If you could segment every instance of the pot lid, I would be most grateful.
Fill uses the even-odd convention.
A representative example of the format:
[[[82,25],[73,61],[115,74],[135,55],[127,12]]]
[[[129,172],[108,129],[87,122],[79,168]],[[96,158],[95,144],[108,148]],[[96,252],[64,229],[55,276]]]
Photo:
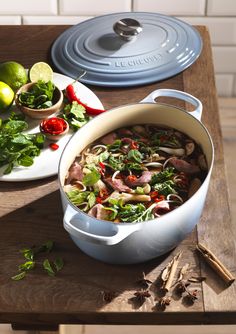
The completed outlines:
[[[202,46],[202,41],[199,33],[190,25],[178,19],[168,16],[156,13],[138,12],[127,12],[123,13],[117,13],[96,17],[78,24],[64,31],[54,42],[51,51],[52,60],[57,69],[64,74],[76,78],[84,71],[87,73],[79,80],[87,84],[118,87],[123,86],[132,86],[159,81],[175,75],[179,73],[188,67],[197,59],[201,52]]]

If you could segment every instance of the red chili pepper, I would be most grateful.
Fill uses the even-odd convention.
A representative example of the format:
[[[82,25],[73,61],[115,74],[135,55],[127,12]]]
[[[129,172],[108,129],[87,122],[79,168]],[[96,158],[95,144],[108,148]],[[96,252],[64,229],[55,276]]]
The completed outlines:
[[[165,196],[164,195],[160,195],[159,197],[154,199],[155,202],[159,202],[165,200]]]
[[[133,182],[137,180],[137,177],[134,175],[129,175],[128,177],[127,175],[127,179],[129,182]]]
[[[150,192],[150,197],[153,199],[157,197],[158,197],[158,192],[157,191],[154,191]]]
[[[76,95],[73,84],[71,84],[66,87],[66,95],[70,103],[73,103],[71,102],[75,101],[82,105],[86,110],[87,114],[94,116],[98,115],[106,111],[107,110],[98,109],[90,107],[86,104],[81,101]]]
[[[102,203],[102,198],[98,196],[96,198],[96,202],[100,204]]]
[[[100,200],[105,200],[108,196],[109,195],[108,190],[107,192],[104,188],[104,190],[99,191],[99,197],[102,199]]]
[[[59,147],[59,145],[55,143],[52,143],[50,144],[49,145],[52,150],[57,150]]]
[[[132,141],[130,145],[130,148],[133,149],[138,149],[139,146],[137,142],[136,141]]]
[[[40,127],[44,133],[48,133],[53,135],[57,135],[65,131],[66,130],[68,125],[64,119],[56,117],[52,117],[44,120],[40,123]]]
[[[101,162],[99,162],[99,165],[102,169],[103,171],[105,168],[105,164]]]

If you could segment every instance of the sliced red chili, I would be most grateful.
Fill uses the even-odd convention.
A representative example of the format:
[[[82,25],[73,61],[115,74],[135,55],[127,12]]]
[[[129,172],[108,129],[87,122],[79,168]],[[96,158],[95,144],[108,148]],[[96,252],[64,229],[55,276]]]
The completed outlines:
[[[102,203],[102,198],[98,196],[96,198],[96,202],[100,204]]]
[[[137,177],[134,175],[129,175],[128,177],[127,175],[127,179],[129,182],[133,182],[137,180]]]
[[[105,168],[105,164],[101,162],[99,162],[99,166],[104,170]]]
[[[40,129],[41,127],[42,132],[47,133],[54,135],[60,134],[66,130],[68,125],[64,119],[56,117],[52,117],[42,121],[40,124]]]
[[[149,192],[151,193],[149,194],[152,199],[158,197],[158,192],[156,191],[151,191],[153,192]]]
[[[136,141],[132,141],[130,145],[130,148],[133,149],[138,149],[139,147],[138,143]]]
[[[165,200],[165,196],[163,195],[161,195],[153,200],[156,202],[159,202]]]
[[[49,145],[52,150],[57,150],[59,147],[59,145],[55,143],[52,143],[50,144]]]

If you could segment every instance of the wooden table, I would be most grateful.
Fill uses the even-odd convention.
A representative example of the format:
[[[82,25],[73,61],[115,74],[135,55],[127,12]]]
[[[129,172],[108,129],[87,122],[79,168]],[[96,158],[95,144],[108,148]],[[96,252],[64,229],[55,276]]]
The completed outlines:
[[[20,183],[0,182],[0,201],[0,322],[11,322],[16,328],[25,327],[39,327],[44,328],[55,327],[59,324],[188,324],[236,324],[236,304],[235,283],[228,287],[219,278],[194,251],[196,243],[200,241],[209,247],[234,274],[235,272],[235,250],[231,223],[220,127],[209,34],[205,27],[198,27],[204,42],[204,47],[200,57],[190,68],[170,79],[141,87],[112,89],[97,87],[90,87],[98,96],[106,108],[139,101],[156,88],[170,88],[182,90],[194,95],[202,101],[204,108],[202,120],[209,130],[215,145],[215,164],[205,207],[200,223],[190,236],[169,254],[144,264],[125,266],[114,266],[101,263],[82,253],[73,243],[62,225],[62,212],[56,176],[38,181]],[[155,296],[159,294],[154,283],[149,287],[152,295],[139,309],[131,302],[137,287],[136,282],[144,272],[149,280],[155,282],[161,271],[179,250],[183,251],[180,267],[188,262],[193,270],[193,274],[207,277],[206,281],[195,285],[200,291],[198,300],[192,305],[186,304],[182,298],[174,298],[164,312],[155,309]],[[0,61],[15,60],[27,67],[38,61],[50,61],[50,47],[57,36],[69,26],[2,26],[0,30]],[[54,252],[55,256],[61,256],[65,262],[63,270],[55,277],[49,277],[41,270],[37,268],[23,280],[15,282],[10,277],[16,273],[18,265],[23,262],[19,250],[25,247],[42,243],[47,240],[53,240],[56,246]],[[104,303],[101,292],[105,290],[116,291],[116,298],[110,303]],[[170,100],[177,105],[185,107],[181,102]]]

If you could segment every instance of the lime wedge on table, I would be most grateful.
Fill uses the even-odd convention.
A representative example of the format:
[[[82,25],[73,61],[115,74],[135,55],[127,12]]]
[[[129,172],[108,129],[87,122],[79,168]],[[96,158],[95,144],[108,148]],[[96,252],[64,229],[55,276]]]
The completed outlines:
[[[31,82],[37,82],[38,80],[42,80],[45,82],[52,81],[53,79],[53,71],[52,69],[47,63],[43,62],[37,62],[30,68],[29,73],[29,78]]]

